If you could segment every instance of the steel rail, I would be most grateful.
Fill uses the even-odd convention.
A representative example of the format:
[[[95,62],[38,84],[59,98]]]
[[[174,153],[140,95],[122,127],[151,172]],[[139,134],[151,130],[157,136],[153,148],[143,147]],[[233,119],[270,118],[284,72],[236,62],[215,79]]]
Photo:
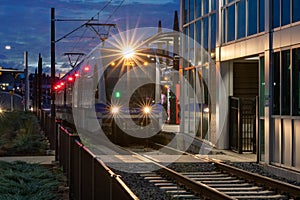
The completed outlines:
[[[180,185],[186,187],[184,188],[192,190],[195,194],[201,195],[200,196],[216,200],[230,200],[237,199],[217,190],[202,183],[198,182],[179,173],[163,165],[158,163],[150,158],[141,155],[125,148],[119,147],[135,155],[141,159],[141,160],[145,160],[149,161],[153,164],[160,168],[158,171],[161,175],[165,175],[174,180]]]
[[[227,165],[223,163],[214,162],[214,165],[220,169],[221,169],[232,174],[233,175],[255,182],[255,183],[263,186],[269,188],[276,189],[278,193],[287,194],[295,198],[296,199],[300,198],[300,187],[290,184],[276,180],[263,176],[240,169]]]

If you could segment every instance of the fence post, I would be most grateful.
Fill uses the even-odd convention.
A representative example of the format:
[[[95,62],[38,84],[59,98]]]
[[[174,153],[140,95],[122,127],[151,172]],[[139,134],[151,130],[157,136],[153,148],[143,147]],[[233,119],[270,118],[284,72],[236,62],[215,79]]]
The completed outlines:
[[[238,153],[241,154],[242,154],[243,141],[242,132],[242,122],[241,124],[242,120],[241,105],[241,103],[242,105],[241,100],[242,99],[238,98]]]

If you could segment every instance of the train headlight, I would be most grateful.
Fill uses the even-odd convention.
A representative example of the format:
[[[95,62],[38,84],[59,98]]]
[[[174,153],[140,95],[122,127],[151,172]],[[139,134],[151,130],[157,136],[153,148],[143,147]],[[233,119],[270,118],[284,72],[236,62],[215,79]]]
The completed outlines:
[[[120,111],[120,107],[118,106],[112,106],[111,109],[111,113],[114,115],[119,113]]]
[[[209,108],[207,107],[205,108],[204,109],[203,111],[206,113],[209,113]]]
[[[150,114],[152,110],[151,106],[144,106],[142,110],[144,114],[148,115],[149,114]]]
[[[135,53],[133,48],[131,47],[125,47],[122,51],[123,56],[125,59],[129,59],[133,57]]]

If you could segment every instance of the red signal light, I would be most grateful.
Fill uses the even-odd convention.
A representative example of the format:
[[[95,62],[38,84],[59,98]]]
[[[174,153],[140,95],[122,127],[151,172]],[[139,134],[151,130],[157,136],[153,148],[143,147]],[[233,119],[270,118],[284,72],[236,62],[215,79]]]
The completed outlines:
[[[85,71],[83,72],[89,72],[91,68],[88,64],[87,66],[85,66],[83,70]]]
[[[63,86],[66,84],[63,82],[61,82],[60,85]]]
[[[68,81],[71,82],[75,79],[71,76],[69,78],[68,76]]]
[[[75,75],[75,77],[79,77],[79,73],[75,73],[74,77]]]

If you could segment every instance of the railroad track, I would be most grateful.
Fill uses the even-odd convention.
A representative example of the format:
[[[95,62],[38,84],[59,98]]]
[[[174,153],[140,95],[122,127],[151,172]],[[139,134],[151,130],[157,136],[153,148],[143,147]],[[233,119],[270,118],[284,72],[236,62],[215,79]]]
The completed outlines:
[[[155,172],[147,173],[141,173],[140,175],[160,189],[165,191],[171,199],[224,199],[300,199],[300,187],[275,180],[239,169],[222,163],[209,160],[205,160],[204,162],[211,166],[209,171],[189,172],[178,172],[162,165],[151,159],[151,156],[147,156],[137,155],[143,157],[143,159],[152,160],[150,161],[161,168]]]

